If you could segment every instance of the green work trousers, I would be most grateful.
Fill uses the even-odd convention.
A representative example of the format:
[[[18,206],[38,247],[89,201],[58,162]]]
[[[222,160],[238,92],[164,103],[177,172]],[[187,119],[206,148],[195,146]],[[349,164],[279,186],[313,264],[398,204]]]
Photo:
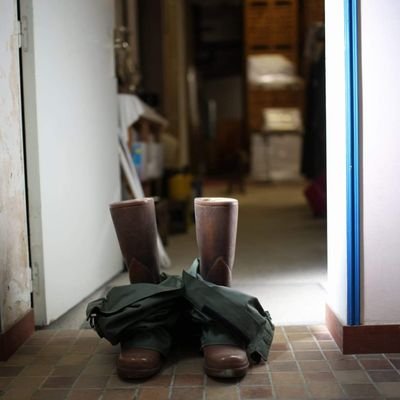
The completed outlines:
[[[172,342],[171,331],[181,315],[185,315],[185,324],[197,324],[201,330],[201,346],[216,344],[232,344],[245,348],[250,360],[255,363],[267,359],[274,332],[274,328],[269,313],[264,310],[256,298],[227,287],[220,286],[204,281],[198,273],[199,261],[196,259],[188,271],[183,272],[182,277],[162,275],[160,284],[138,283],[112,288],[105,298],[98,299],[88,304],[87,316],[97,333],[114,344],[122,342],[138,347],[155,350],[166,356]]]

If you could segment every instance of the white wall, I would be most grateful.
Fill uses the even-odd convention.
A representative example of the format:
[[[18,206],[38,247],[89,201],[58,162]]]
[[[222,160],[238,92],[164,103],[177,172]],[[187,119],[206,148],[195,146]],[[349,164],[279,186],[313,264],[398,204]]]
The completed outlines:
[[[23,154],[23,146],[21,116],[21,97],[20,88],[16,4],[16,0],[0,0],[0,144],[0,333],[4,332],[25,315],[31,308],[30,296],[31,290],[30,272],[28,254],[27,224]]]
[[[328,294],[327,303],[342,323],[346,323],[347,305],[347,261],[346,222],[346,125],[345,102],[345,57],[344,14],[343,1],[331,0],[325,1],[326,47],[326,89],[327,117],[327,160],[328,212],[328,230],[327,234],[328,250]]]
[[[400,271],[400,112],[400,53],[399,48],[400,26],[400,0],[362,0],[361,5],[362,87],[363,173],[363,208],[364,264],[362,282],[363,288],[362,311],[362,323],[368,324],[381,323],[400,323],[400,297],[399,293]]]
[[[22,15],[28,19],[29,32],[27,46],[23,52],[24,92],[27,138],[28,178],[32,260],[35,274],[34,285],[35,316],[37,325],[47,324],[61,315],[108,280],[123,268],[107,204],[120,198],[120,185],[117,146],[117,108],[113,45],[114,9],[110,0],[72,0],[64,1],[42,0],[22,0]]]

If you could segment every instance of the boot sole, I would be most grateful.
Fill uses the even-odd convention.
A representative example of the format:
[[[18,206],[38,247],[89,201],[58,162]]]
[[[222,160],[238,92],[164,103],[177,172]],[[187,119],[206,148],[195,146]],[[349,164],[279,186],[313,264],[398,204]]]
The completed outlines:
[[[218,378],[239,378],[245,376],[247,372],[249,365],[248,363],[247,365],[239,368],[229,369],[217,369],[204,366],[204,369],[207,375]]]
[[[117,367],[117,372],[119,377],[123,379],[141,379],[148,378],[156,374],[161,368],[162,367],[159,367],[151,369],[135,370],[124,368]]]

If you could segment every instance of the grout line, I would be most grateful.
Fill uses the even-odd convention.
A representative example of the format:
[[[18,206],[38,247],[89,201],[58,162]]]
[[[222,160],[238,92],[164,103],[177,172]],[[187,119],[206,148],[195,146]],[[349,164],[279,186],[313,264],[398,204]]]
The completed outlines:
[[[172,373],[171,376],[170,385],[169,383],[168,399],[171,399],[172,397],[173,390],[175,382],[176,376],[176,363],[173,367]]]
[[[301,367],[299,361],[295,356],[295,352],[289,338],[285,328],[283,328],[283,334],[287,341],[289,349],[290,349],[299,372],[303,382],[303,386],[305,389],[308,398],[312,398],[312,395],[309,389],[307,381],[305,379],[302,368]],[[310,330],[308,325],[307,328],[308,333],[310,333]]]
[[[382,395],[382,393],[378,386],[376,384],[369,375],[367,370],[364,367],[360,361],[356,356],[357,355],[350,355],[352,356],[352,360],[355,360],[361,368],[361,372],[362,371],[366,374],[367,378],[380,395]],[[342,383],[337,380],[337,376],[334,369],[331,366],[329,361],[324,352],[318,343],[319,348],[320,348],[323,355],[323,356],[327,362],[329,367],[335,378],[338,384],[342,390],[345,394],[347,397],[347,394]],[[362,382],[360,383],[356,383],[356,382],[352,384],[363,384]],[[341,353],[340,349],[339,350]],[[351,384],[353,383],[348,383]],[[368,383],[363,383],[366,384]]]

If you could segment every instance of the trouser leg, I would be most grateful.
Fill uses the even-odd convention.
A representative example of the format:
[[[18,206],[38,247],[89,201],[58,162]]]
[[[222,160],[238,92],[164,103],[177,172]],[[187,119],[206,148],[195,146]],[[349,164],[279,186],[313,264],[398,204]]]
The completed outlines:
[[[238,216],[238,201],[230,198],[195,198],[196,237],[200,255],[200,274],[205,280],[221,286],[231,286],[232,272],[235,254]],[[204,367],[208,375],[219,377],[238,377],[246,374],[249,363],[245,350],[238,346],[225,343],[203,345],[203,349],[205,361]]]

